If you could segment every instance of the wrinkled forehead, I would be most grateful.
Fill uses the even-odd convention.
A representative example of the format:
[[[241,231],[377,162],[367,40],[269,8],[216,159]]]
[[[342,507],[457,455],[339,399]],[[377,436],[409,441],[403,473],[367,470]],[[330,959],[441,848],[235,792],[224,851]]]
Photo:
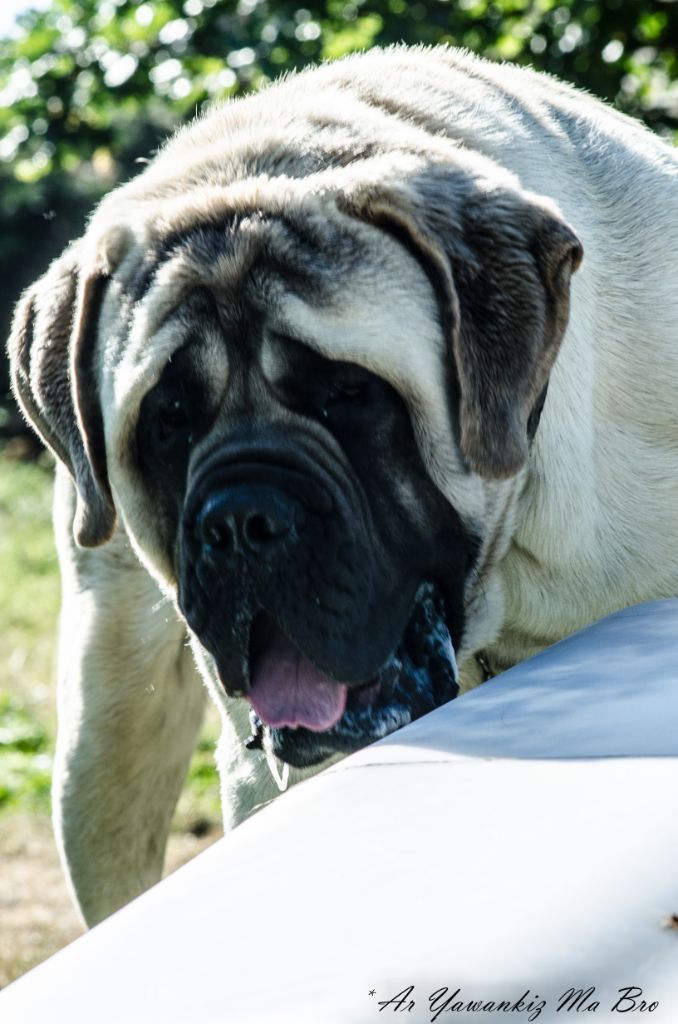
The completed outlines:
[[[284,339],[293,338],[328,359],[354,362],[383,378],[397,390],[408,407],[417,441],[430,474],[444,492],[455,479],[455,504],[465,506],[471,519],[480,515],[481,493],[463,467],[454,438],[453,415],[449,400],[449,361],[434,292],[420,263],[389,234],[343,216],[289,220],[255,213],[216,225],[206,225],[157,241],[141,255],[132,251],[120,265],[106,297],[100,320],[103,406],[116,414],[105,423],[108,444],[119,451],[125,448],[144,395],[155,385],[174,353],[189,341],[196,345],[196,355],[208,363],[217,350],[222,371],[256,359],[265,377],[285,370]]]

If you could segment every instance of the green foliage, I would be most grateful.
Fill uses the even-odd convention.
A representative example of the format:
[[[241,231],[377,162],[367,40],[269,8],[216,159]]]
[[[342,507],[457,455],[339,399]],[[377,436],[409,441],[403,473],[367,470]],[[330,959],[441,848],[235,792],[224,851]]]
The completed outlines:
[[[678,3],[613,0],[381,0],[310,0],[303,6],[284,0],[53,0],[48,10],[23,13],[14,38],[0,40],[0,249],[5,298],[0,305],[0,332],[8,325],[9,311],[21,287],[38,275],[67,242],[81,232],[87,211],[103,192],[135,171],[135,162],[152,150],[178,120],[194,114],[207,102],[261,86],[282,72],[377,44],[445,42],[466,47],[492,57],[532,63],[587,88],[667,134],[678,131]]]
[[[20,804],[26,810],[47,811],[49,804],[52,758],[48,731],[36,722],[35,718],[26,707],[6,695],[0,698],[0,810]]]

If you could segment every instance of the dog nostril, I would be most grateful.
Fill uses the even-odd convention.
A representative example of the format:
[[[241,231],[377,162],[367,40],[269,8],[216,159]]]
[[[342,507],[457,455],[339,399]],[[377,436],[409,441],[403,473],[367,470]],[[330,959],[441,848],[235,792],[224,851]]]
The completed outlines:
[[[231,550],[233,546],[233,535],[231,530],[227,524],[207,523],[203,525],[202,534],[203,542],[212,548],[220,551],[227,552]]]
[[[270,543],[279,539],[288,532],[288,527],[265,514],[259,511],[247,517],[243,525],[244,538],[248,545],[254,549],[265,546]]]

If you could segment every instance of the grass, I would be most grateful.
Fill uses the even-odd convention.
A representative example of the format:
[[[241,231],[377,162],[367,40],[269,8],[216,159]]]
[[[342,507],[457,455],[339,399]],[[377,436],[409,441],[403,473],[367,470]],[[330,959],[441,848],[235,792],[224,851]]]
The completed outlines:
[[[56,644],[60,584],[51,523],[52,461],[46,454],[36,461],[12,456],[11,445],[0,451],[0,692],[0,859],[4,868],[0,878],[0,987],[74,937],[81,930],[69,904],[50,834],[50,781],[56,730],[55,686]],[[219,789],[213,754],[218,731],[217,714],[209,713],[203,734],[191,763],[188,780],[175,815],[169,858],[173,867],[198,852],[220,829]]]
[[[48,813],[52,758],[49,732],[17,701],[4,694],[0,699],[0,812],[9,807],[40,813]]]
[[[52,682],[54,676],[56,627],[59,601],[59,584],[57,562],[51,531],[51,469],[47,455],[37,462],[14,461],[3,452],[0,456],[0,641],[0,814],[8,808],[44,813],[49,812],[49,778],[53,746],[55,715]]]

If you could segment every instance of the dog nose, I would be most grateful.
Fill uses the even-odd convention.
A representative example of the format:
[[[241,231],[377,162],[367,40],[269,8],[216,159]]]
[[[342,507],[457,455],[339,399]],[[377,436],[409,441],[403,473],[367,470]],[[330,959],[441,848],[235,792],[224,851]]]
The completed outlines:
[[[220,491],[206,500],[197,522],[199,536],[204,549],[228,557],[238,554],[250,554],[261,556],[272,554],[295,538],[302,521],[302,510],[300,505],[278,488],[262,485],[234,485]]]

